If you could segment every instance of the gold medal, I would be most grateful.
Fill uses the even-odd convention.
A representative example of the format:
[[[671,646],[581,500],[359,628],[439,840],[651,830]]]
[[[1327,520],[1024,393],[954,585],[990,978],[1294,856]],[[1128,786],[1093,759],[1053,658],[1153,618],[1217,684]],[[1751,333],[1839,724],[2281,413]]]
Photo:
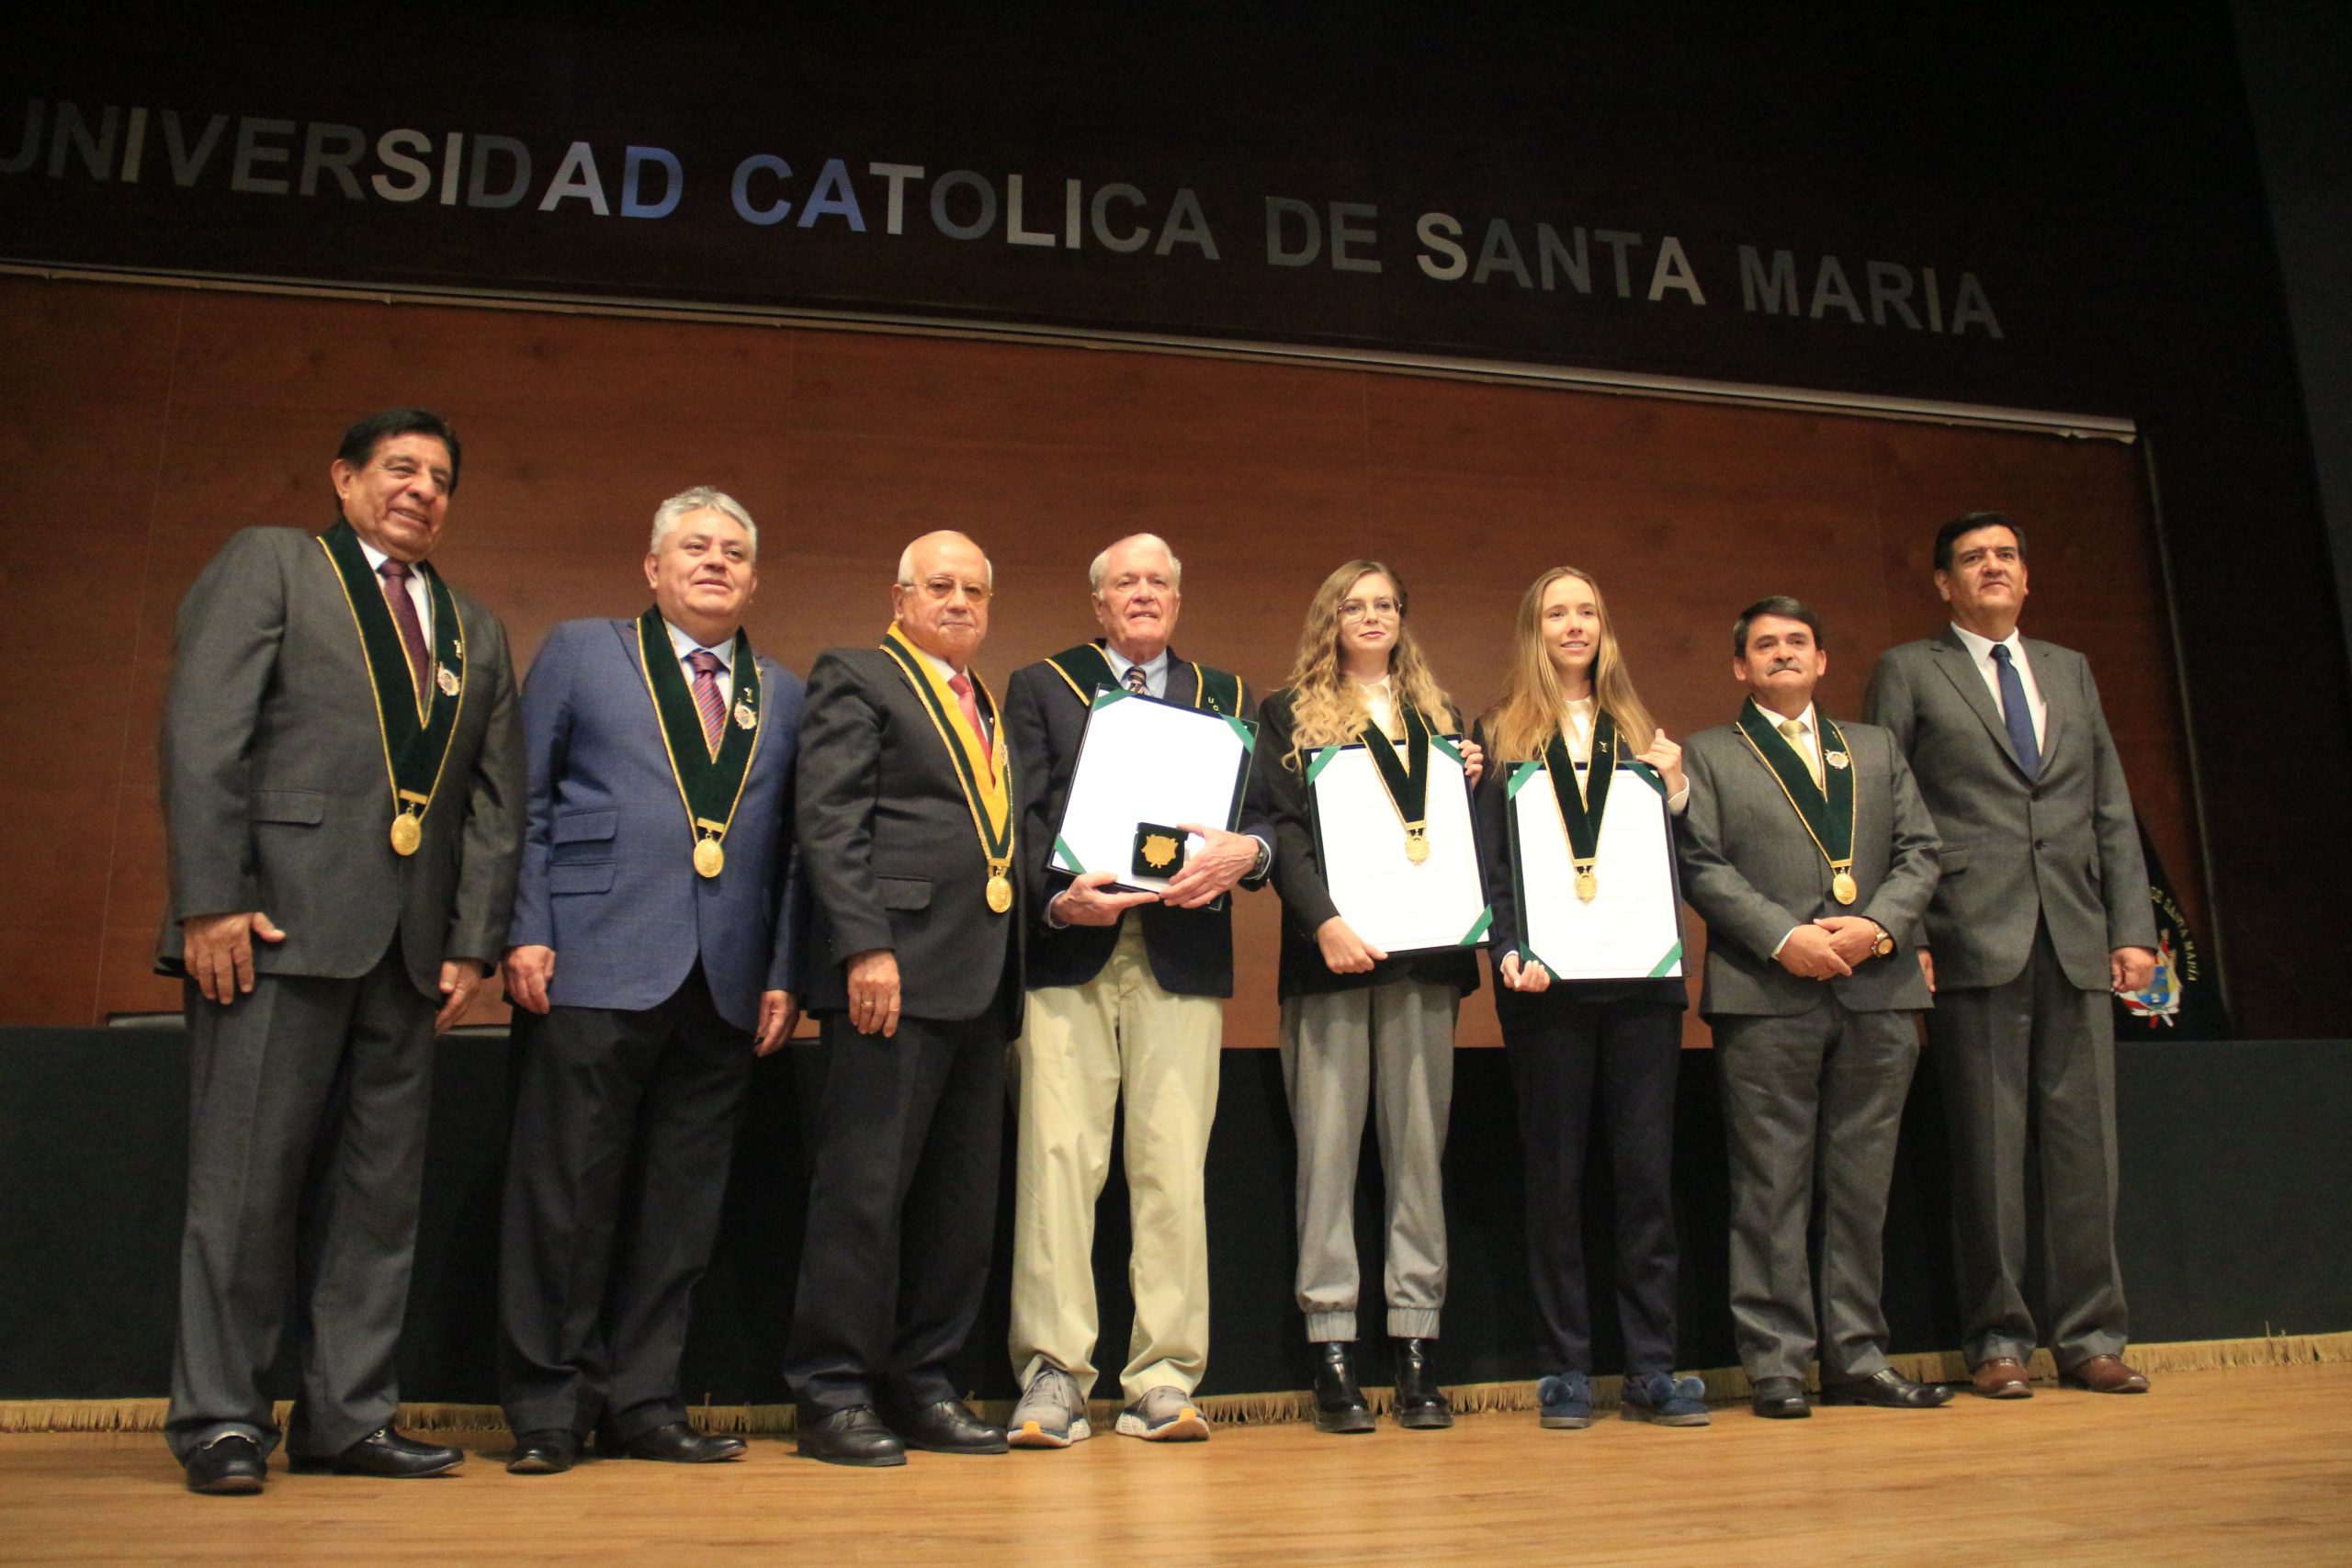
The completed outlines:
[[[421,846],[422,838],[421,818],[404,812],[395,817],[390,828],[390,840],[391,847],[398,855],[404,857],[413,856]]]
[[[1164,834],[1150,834],[1146,837],[1141,853],[1146,863],[1156,871],[1164,869],[1174,863],[1178,847],[1173,838]]]
[[[1598,880],[1596,873],[1588,866],[1577,871],[1575,885],[1577,894],[1581,902],[1591,903],[1598,896]]]
[[[990,911],[999,914],[1006,913],[1012,907],[1013,896],[1010,879],[1001,871],[991,873],[986,886],[986,899]]]
[[[1841,869],[1835,874],[1832,883],[1832,894],[1840,905],[1851,906],[1858,897],[1858,885],[1849,870]]]
[[[1408,861],[1417,865],[1426,862],[1430,852],[1424,824],[1408,824],[1406,831],[1405,853]]]
[[[707,837],[697,839],[692,856],[695,871],[704,878],[717,878],[723,869],[725,859],[722,844],[717,837]]]

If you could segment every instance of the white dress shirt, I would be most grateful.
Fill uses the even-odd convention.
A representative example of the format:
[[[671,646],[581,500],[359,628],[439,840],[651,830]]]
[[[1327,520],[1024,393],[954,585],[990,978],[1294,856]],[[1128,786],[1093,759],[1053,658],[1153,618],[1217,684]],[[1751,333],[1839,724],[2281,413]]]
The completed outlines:
[[[2019,635],[2014,630],[2000,645],[1956,624],[1951,627],[1963,643],[1994,699],[1996,710],[2006,715],[2002,703],[1997,665],[1991,655],[1995,646],[2007,647],[2011,661],[2021,681],[2027,700],[2038,749],[2046,742],[2046,706]]]
[[[1164,648],[1153,659],[1142,664],[1146,681],[1146,694],[1164,700],[1166,696],[1170,661],[1168,651]],[[1122,655],[1105,640],[1102,651],[1115,681],[1124,688],[1127,671],[1136,662]]]
[[[734,638],[729,637],[723,647],[709,647],[700,643],[665,618],[663,623],[691,692],[695,673],[687,661],[694,651],[709,652],[718,662],[718,670],[714,673],[723,708],[732,705],[732,680],[731,659]]]
[[[1564,700],[1561,714],[1561,732],[1566,749],[1580,771],[1589,767],[1593,732],[1597,712],[1597,698],[1588,697]],[[1688,807],[1690,789],[1687,780],[1682,787],[1669,797],[1668,804],[1670,815],[1682,816]],[[1621,741],[1630,744],[1633,738],[1621,737]],[[1638,748],[1625,754],[1637,754]]]

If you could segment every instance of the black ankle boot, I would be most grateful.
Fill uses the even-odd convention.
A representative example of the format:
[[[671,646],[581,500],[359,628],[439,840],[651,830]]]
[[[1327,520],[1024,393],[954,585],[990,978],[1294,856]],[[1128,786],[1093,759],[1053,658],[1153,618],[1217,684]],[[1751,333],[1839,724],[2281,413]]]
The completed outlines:
[[[1438,1385],[1431,1365],[1435,1340],[1421,1338],[1398,1338],[1392,1341],[1395,1368],[1395,1414],[1400,1426],[1413,1429],[1442,1429],[1453,1424],[1449,1399]]]
[[[1333,1340],[1317,1346],[1318,1360],[1314,1387],[1316,1402],[1315,1423],[1317,1431],[1340,1434],[1367,1432],[1374,1429],[1374,1419],[1354,1377],[1351,1359],[1351,1344]]]

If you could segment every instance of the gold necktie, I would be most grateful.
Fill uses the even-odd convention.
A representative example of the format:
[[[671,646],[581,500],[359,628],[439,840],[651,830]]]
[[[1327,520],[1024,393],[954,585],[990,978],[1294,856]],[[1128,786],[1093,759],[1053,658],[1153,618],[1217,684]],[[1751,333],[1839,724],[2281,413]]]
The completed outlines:
[[[1817,788],[1823,787],[1823,777],[1820,764],[1814,751],[1804,743],[1805,727],[1799,719],[1784,719],[1778,727],[1780,732],[1803,760],[1809,774]]]

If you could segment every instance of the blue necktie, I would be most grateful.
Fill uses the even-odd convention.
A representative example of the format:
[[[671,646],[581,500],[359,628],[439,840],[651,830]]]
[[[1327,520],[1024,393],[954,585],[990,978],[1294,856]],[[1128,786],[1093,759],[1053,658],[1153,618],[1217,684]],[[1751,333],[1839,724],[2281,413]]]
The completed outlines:
[[[2030,779],[2038,777],[2041,759],[2022,681],[2006,644],[1996,644],[1990,651],[1996,665],[2005,727],[2025,773]]]

